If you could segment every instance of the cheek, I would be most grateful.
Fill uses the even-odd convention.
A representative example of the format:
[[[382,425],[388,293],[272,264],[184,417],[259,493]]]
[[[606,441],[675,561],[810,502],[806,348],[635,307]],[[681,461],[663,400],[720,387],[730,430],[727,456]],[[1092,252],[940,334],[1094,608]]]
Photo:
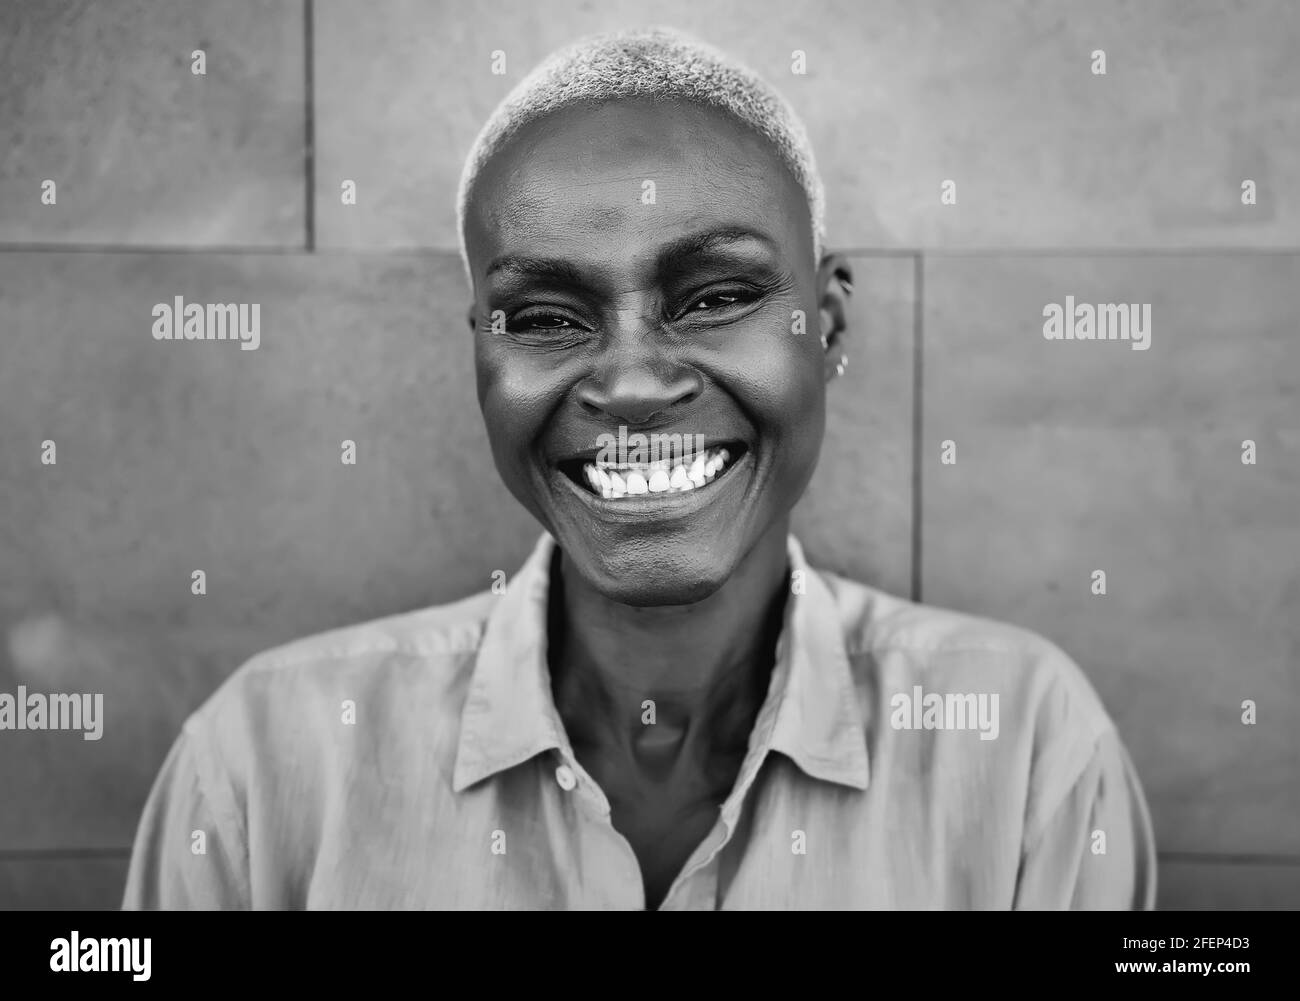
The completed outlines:
[[[753,360],[754,414],[768,447],[767,461],[771,463],[773,482],[772,502],[786,510],[802,495],[811,479],[819,458],[825,427],[825,380],[819,341],[815,333],[787,334]]]
[[[824,416],[824,389],[822,364],[817,334],[809,332],[795,334],[777,318],[774,324],[737,345],[731,383],[738,387],[742,403],[763,431],[777,438],[805,445],[811,440],[819,442]]]
[[[562,386],[554,373],[525,354],[504,350],[487,342],[481,335],[475,349],[477,394],[490,444],[504,475],[509,474],[501,460],[515,463],[527,453],[544,429],[545,423],[562,395]]]

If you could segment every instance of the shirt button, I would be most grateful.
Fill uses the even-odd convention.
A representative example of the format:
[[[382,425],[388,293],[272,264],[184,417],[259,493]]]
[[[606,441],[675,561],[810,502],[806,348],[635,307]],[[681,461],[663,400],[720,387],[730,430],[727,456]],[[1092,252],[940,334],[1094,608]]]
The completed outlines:
[[[573,789],[576,785],[576,778],[574,772],[566,765],[561,764],[556,770],[555,774],[556,780],[561,789],[568,791]]]

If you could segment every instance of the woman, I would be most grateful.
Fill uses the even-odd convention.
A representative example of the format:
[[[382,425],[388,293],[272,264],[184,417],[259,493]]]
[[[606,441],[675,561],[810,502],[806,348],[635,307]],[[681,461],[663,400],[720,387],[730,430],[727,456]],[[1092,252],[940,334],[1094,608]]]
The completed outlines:
[[[595,37],[555,55],[521,83],[487,123],[467,161],[458,200],[481,411],[502,480],[547,532],[505,591],[308,638],[254,658],[187,722],[152,792],[134,848],[127,907],[509,908],[1150,908],[1154,891],[1153,839],[1140,787],[1112,723],[1078,668],[1048,641],[1018,628],[919,605],[810,567],[789,529],[790,512],[813,475],[824,428],[826,387],[847,365],[848,262],[824,249],[824,199],[805,132],[781,98],[718,52],[666,29]]]

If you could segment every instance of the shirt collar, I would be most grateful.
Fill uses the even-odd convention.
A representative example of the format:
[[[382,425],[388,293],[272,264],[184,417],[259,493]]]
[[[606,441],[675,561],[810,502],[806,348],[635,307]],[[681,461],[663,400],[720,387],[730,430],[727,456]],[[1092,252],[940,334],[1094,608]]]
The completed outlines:
[[[751,756],[757,766],[770,748],[788,755],[808,776],[865,790],[869,779],[866,737],[834,595],[818,573],[808,565],[801,546],[793,535],[787,537],[787,555],[794,585],[776,651],[776,662],[769,691],[750,738]],[[453,790],[458,791],[555,747],[571,758],[571,749],[552,697],[546,653],[547,605],[554,538],[545,533],[494,606],[486,621],[461,719],[460,736],[453,776]]]

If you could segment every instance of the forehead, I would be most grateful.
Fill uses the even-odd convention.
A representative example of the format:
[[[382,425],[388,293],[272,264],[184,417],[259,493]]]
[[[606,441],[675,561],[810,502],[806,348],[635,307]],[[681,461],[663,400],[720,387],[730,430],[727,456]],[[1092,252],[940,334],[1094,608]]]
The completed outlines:
[[[811,220],[805,192],[768,141],[725,112],[688,103],[636,99],[565,109],[532,122],[491,158],[478,176],[466,215],[467,251],[477,274],[501,254],[564,259],[591,268],[633,267],[651,260],[658,248],[687,234],[716,229],[749,229],[768,236],[784,259],[811,259]]]

